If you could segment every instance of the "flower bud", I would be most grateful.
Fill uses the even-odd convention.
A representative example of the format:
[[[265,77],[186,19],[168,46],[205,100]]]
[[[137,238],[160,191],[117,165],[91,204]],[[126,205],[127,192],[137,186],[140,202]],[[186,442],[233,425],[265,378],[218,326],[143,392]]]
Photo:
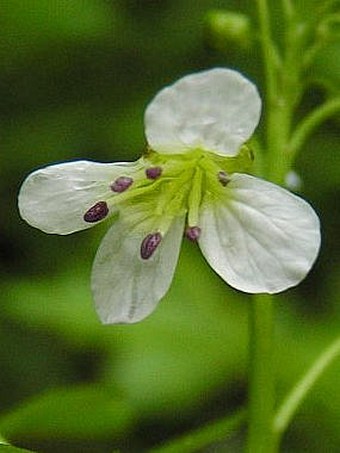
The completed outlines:
[[[302,180],[299,174],[293,170],[290,170],[285,176],[285,181],[284,179],[285,185],[286,187],[293,191],[297,191],[301,189],[302,187]]]
[[[224,51],[231,46],[236,46],[244,50],[248,50],[251,46],[252,42],[252,33],[250,20],[247,15],[224,10],[213,10],[208,13],[207,18],[208,38],[211,45],[218,50]]]

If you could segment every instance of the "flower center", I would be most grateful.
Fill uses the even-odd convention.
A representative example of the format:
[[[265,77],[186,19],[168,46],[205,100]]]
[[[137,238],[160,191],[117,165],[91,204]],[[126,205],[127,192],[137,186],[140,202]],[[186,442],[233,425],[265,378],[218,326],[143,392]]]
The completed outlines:
[[[120,220],[137,233],[145,234],[140,251],[142,259],[149,259],[153,254],[175,219],[180,216],[186,216],[186,223],[185,236],[192,241],[196,241],[200,237],[199,214],[203,203],[214,202],[221,198],[226,196],[231,172],[248,170],[252,160],[248,147],[243,146],[236,157],[223,157],[201,150],[196,150],[180,155],[162,155],[151,151],[139,161],[141,165],[132,175],[121,175],[110,183],[110,194],[106,199],[101,200],[88,210],[84,217],[86,222],[96,222],[104,218],[112,208],[117,207],[120,213]]]
[[[108,200],[108,205],[121,205],[120,214],[123,220],[134,226],[138,230],[148,233],[159,231],[164,236],[175,217],[186,215],[188,227],[197,227],[199,220],[199,211],[203,202],[208,199],[213,200],[226,196],[226,188],[230,179],[230,173],[244,170],[244,166],[248,166],[251,160],[248,148],[242,147],[239,154],[234,157],[223,157],[201,150],[195,150],[185,154],[161,155],[152,151],[147,154],[142,160],[144,170],[136,172],[133,181],[125,191],[114,195]]]

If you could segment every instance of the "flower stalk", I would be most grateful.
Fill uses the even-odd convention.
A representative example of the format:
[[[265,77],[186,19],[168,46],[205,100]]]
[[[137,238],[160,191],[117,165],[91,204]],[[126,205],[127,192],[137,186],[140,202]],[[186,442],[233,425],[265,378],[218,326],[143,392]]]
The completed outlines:
[[[288,0],[283,0],[282,4],[285,17],[285,30],[282,57],[277,56],[276,48],[271,36],[269,8],[266,0],[257,0],[260,35],[263,55],[266,86],[267,115],[266,128],[266,151],[263,156],[265,161],[264,176],[274,182],[282,184],[297,154],[313,131],[324,121],[340,110],[340,103],[338,98],[327,101],[304,118],[294,131],[292,131],[292,121],[295,110],[303,94],[302,74],[304,62],[299,60],[301,52],[306,46],[306,26],[298,22],[292,2]],[[339,353],[340,339],[333,343],[290,393],[274,418],[275,394],[275,373],[273,361],[274,354],[273,323],[273,302],[271,296],[255,295],[252,302],[250,320],[250,364],[249,411],[247,449],[248,453],[274,453],[278,450],[281,437],[293,415],[307,393],[324,370]]]
[[[250,302],[249,331],[249,374],[248,407],[249,414],[248,423],[248,431],[246,449],[247,453],[271,453],[273,444],[273,437],[272,424],[275,400],[275,388],[274,384],[275,374],[273,368],[274,345],[273,332],[273,306],[272,295],[255,295]],[[266,141],[267,149],[265,155],[265,176],[280,183],[284,176],[284,169],[287,165],[283,149],[289,129],[289,112],[287,104],[278,92],[277,69],[275,65],[274,52],[276,52],[271,34],[269,8],[266,0],[257,0],[260,35],[265,71],[267,111],[266,134]],[[276,130],[280,124],[280,131]]]
[[[282,184],[291,164],[287,151],[287,145],[290,136],[292,115],[298,96],[296,89],[298,77],[298,71],[294,65],[296,54],[296,47],[292,41],[292,36],[294,29],[294,12],[290,2],[284,2],[284,7],[286,18],[287,33],[285,43],[285,53],[283,57],[277,56],[277,51],[271,35],[269,7],[266,0],[257,0],[258,17],[265,72],[267,111],[266,134],[266,146],[264,176],[277,183]],[[251,302],[250,325],[250,344],[249,348],[250,360],[249,405],[248,433],[246,451],[250,453],[269,453],[273,451],[274,445],[273,420],[275,397],[274,343],[273,304],[272,295],[256,295]],[[277,61],[281,62],[279,67]]]
[[[264,453],[271,452],[273,437],[271,426],[272,425],[274,406],[274,386],[275,372],[273,362],[273,305],[272,296],[268,295],[256,295],[250,302],[250,361],[249,404],[248,435],[246,452],[251,453]]]

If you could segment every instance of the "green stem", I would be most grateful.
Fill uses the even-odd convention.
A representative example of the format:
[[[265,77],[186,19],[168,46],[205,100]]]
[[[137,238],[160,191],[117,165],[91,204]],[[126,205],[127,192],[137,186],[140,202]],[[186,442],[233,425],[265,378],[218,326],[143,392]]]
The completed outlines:
[[[266,453],[271,451],[272,445],[272,426],[274,399],[274,386],[275,372],[273,364],[273,307],[271,295],[256,295],[251,302],[250,337],[250,373],[249,396],[249,421],[247,451],[250,453]]]
[[[280,64],[278,65],[277,51],[271,37],[269,12],[266,0],[257,0],[257,4],[261,42],[265,72],[266,98],[266,167],[265,176],[272,181],[278,183],[283,183],[285,174],[288,170],[288,162],[284,150],[289,136],[291,116],[291,106],[289,102],[289,96],[286,96],[287,92],[286,85],[287,79],[290,83],[294,71],[286,71],[283,66],[286,63],[279,58]]]
[[[325,15],[328,13],[338,5],[339,7],[340,5],[340,1],[338,0],[327,0],[329,1],[322,2],[320,5],[317,17],[321,17]]]
[[[287,428],[296,411],[319,378],[337,357],[340,356],[340,338],[338,338],[334,341],[333,341],[314,363],[304,376],[296,385],[288,395],[277,412],[277,413],[274,419],[274,431],[276,444],[278,445],[281,438],[284,432]]]
[[[292,136],[288,146],[288,149],[290,157],[290,161],[292,162],[297,154],[303,146],[309,137],[321,123],[333,116],[336,112],[340,111],[340,97],[327,101],[307,115],[296,128]]]
[[[272,451],[273,437],[272,426],[275,388],[274,384],[275,374],[273,368],[273,310],[272,297],[268,295],[255,295],[251,303],[250,328],[250,341],[249,412],[248,435],[246,449],[247,453],[268,453]],[[266,169],[266,176],[278,183],[281,176],[283,165],[280,151],[288,129],[287,118],[287,108],[285,104],[280,104],[280,99],[278,95],[278,73],[277,60],[275,56],[275,47],[272,40],[270,28],[270,20],[267,0],[257,0],[257,6],[266,82],[267,120],[267,161],[269,165]],[[277,119],[278,111],[282,130],[278,130]],[[275,163],[275,168],[278,173],[274,173],[272,168],[273,158]]]
[[[316,57],[318,53],[324,46],[324,42],[322,40],[318,40],[312,44],[309,48],[307,48],[304,54],[302,61],[302,66],[304,70],[308,70],[311,65]]]
[[[264,63],[266,84],[266,112],[267,116],[266,141],[266,167],[265,177],[281,185],[292,163],[292,158],[309,134],[318,124],[337,110],[339,100],[334,100],[310,115],[296,131],[292,138],[292,120],[295,109],[300,100],[302,93],[302,78],[301,74],[303,62],[301,58],[301,51],[305,46],[309,31],[297,21],[292,4],[289,0],[282,0],[286,19],[286,25],[283,56],[278,67],[275,55],[275,47],[272,41],[268,6],[266,0],[256,0],[259,19],[260,33]],[[277,450],[280,438],[273,428],[274,403],[275,388],[274,383],[275,375],[273,361],[273,309],[271,297],[267,295],[257,295],[252,306],[250,341],[250,373],[249,396],[249,428],[247,444],[247,453],[271,453]],[[289,418],[283,420],[288,423]],[[292,403],[291,409],[295,410]]]
[[[269,12],[267,2],[266,0],[257,0],[257,7],[258,11],[260,32],[260,36],[262,51],[264,59],[265,76],[266,82],[266,92],[268,104],[274,102],[275,95],[277,90],[276,83],[276,69],[278,58],[277,51],[271,37],[270,22]]]
[[[246,411],[243,409],[231,416],[212,422],[207,425],[175,439],[162,446],[150,450],[150,453],[191,453],[199,451],[217,442],[224,441],[238,429],[246,420]]]
[[[285,16],[286,21],[288,24],[292,22],[292,18],[293,19],[295,14],[294,7],[291,0],[282,0],[283,11]]]

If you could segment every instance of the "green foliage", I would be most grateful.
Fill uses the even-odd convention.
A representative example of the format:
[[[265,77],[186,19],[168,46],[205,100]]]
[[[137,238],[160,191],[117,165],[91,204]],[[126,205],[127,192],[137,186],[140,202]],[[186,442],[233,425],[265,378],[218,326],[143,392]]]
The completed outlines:
[[[166,83],[195,70],[220,65],[237,68],[256,81],[263,93],[261,62],[256,47],[249,53],[229,48],[222,55],[205,43],[206,16],[210,9],[226,8],[253,19],[252,3],[209,1],[117,2],[100,0],[72,1],[15,1],[2,4],[1,85],[2,89],[0,186],[1,218],[0,228],[1,272],[1,330],[0,433],[15,445],[43,452],[76,451],[110,452],[115,448],[125,451],[141,451],[164,441],[172,436],[233,411],[246,401],[247,332],[249,297],[227,288],[206,265],[193,244],[185,244],[172,288],[153,315],[141,324],[130,326],[101,326],[92,305],[89,283],[91,262],[106,225],[69,237],[48,236],[29,228],[19,218],[16,207],[17,190],[25,175],[33,169],[53,162],[81,158],[108,161],[136,159],[144,147],[143,111],[150,98]],[[339,214],[336,205],[340,177],[338,129],[339,121],[338,117],[327,122],[304,146],[295,166],[303,181],[302,191],[320,214],[325,238],[321,255],[312,273],[301,286],[276,297],[276,334],[278,389],[280,399],[337,333],[340,319],[339,255]],[[340,447],[338,423],[340,400],[337,390],[340,364],[335,362],[317,384],[316,390],[308,396],[283,443],[286,451],[337,451]],[[308,88],[297,116],[301,117],[324,98],[339,95],[339,40],[335,38],[316,50],[308,70]],[[301,18],[317,19],[313,1],[298,2]],[[279,35],[282,11],[273,4]],[[3,453],[21,450],[1,445]]]
[[[1,444],[0,448],[0,452],[3,453],[16,453],[25,452],[29,452],[30,450],[23,449],[10,446],[2,446]]]
[[[0,428],[9,440],[25,441],[45,439],[52,439],[66,440],[70,439],[77,440],[101,441],[107,439],[113,440],[122,436],[132,424],[133,414],[128,405],[99,387],[98,386],[82,386],[51,390],[51,391],[26,402],[24,406],[18,408],[0,420]]]

